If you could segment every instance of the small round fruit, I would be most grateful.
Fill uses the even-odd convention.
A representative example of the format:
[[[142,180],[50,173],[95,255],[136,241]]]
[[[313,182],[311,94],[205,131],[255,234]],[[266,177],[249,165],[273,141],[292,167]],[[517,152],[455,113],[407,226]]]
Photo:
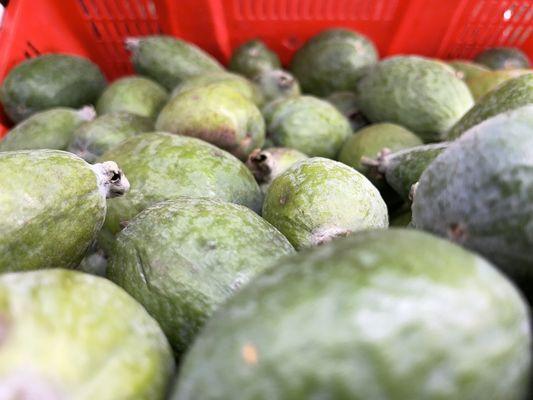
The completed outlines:
[[[299,96],[301,94],[299,85],[296,79],[288,72],[280,69],[276,69],[272,70],[267,70],[260,73],[253,79],[262,94],[265,103],[267,103],[279,99]]]
[[[523,69],[530,68],[530,63],[527,55],[518,48],[504,47],[498,47],[496,48],[491,48],[483,51],[475,57],[475,61],[494,70],[511,69]]]
[[[255,39],[247,42],[235,49],[231,58],[228,68],[233,71],[252,79],[260,73],[264,71],[280,68],[281,64],[277,54],[269,49],[263,41]]]

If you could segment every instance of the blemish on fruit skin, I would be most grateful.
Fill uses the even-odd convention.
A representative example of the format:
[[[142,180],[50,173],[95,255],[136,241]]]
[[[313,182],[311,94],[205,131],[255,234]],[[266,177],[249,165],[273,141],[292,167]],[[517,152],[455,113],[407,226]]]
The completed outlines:
[[[279,201],[281,205],[285,205],[287,201],[287,197],[289,197],[285,194],[284,194],[280,197]]]
[[[253,345],[249,343],[248,343],[243,346],[241,350],[241,354],[246,364],[250,365],[254,365],[258,363],[258,353],[257,348]]]
[[[466,228],[463,224],[459,223],[451,223],[448,229],[448,237],[455,242],[459,242],[460,243],[467,239],[467,235]]]

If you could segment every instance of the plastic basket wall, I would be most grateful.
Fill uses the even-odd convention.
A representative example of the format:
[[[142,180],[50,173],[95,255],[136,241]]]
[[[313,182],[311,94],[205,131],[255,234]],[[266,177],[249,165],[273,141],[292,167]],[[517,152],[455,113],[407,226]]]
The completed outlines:
[[[7,9],[0,32],[0,82],[11,67],[26,58],[49,52],[59,52],[83,55],[98,63],[110,80],[132,72],[127,53],[123,46],[124,37],[161,33],[174,35],[197,44],[224,62],[229,59],[232,49],[249,39],[259,37],[279,53],[284,63],[288,63],[294,51],[312,35],[328,27],[348,27],[364,33],[375,42],[382,56],[411,53],[444,58],[470,58],[484,48],[496,46],[513,46],[521,48],[533,59],[533,0],[37,0],[12,0]],[[6,132],[8,121],[0,115],[0,137]]]

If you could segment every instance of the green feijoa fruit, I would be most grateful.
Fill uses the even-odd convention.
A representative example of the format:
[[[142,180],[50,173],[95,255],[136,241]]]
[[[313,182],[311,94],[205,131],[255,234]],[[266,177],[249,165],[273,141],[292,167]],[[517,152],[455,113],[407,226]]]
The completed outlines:
[[[366,68],[376,63],[378,58],[377,50],[372,42],[367,38],[359,33],[337,28],[324,31],[314,36],[301,48],[295,54],[291,63],[291,71],[299,81],[303,92],[319,96],[326,96],[336,91],[350,91],[354,89],[359,79],[364,75]]]
[[[124,140],[137,134],[144,132],[148,132],[153,130],[154,124],[152,120],[141,116],[121,111],[103,115],[78,127],[74,132],[70,143],[68,147],[68,151],[72,152],[90,163],[94,163],[98,157],[108,150],[117,145]]]
[[[491,69],[496,70],[515,69],[530,68],[530,63],[526,54],[517,48],[505,47],[498,47],[496,48],[491,48],[483,51],[474,58],[476,62],[486,66]]]
[[[231,153],[242,160],[246,160],[251,151],[263,145],[265,136],[265,124],[261,113],[255,104],[243,96],[236,90],[222,83],[214,83],[185,91],[172,98],[160,113],[155,126],[157,130],[164,131],[186,136],[197,137],[213,144]]]
[[[96,109],[99,115],[122,111],[148,118],[155,119],[168,98],[168,94],[165,88],[153,81],[144,77],[136,76],[129,76],[117,80],[110,84],[104,91],[96,104]]]
[[[127,48],[132,54],[131,58],[135,71],[154,80],[163,86],[169,91],[174,89],[180,83],[192,77],[203,73],[223,70],[221,64],[208,54],[193,44],[170,36],[157,35],[134,38],[127,38],[125,42]]]
[[[476,63],[469,60],[457,60],[452,60],[447,63],[454,68],[458,77],[463,80],[467,80],[473,78],[479,74],[490,70],[490,69],[481,64]]]
[[[78,110],[67,108],[55,108],[36,113],[18,124],[12,129],[7,134],[0,143],[0,151],[30,150],[37,149],[51,149],[66,150],[75,130],[85,122],[90,121],[96,116],[93,108],[89,106]]]
[[[353,132],[357,131],[370,123],[360,110],[360,108],[357,104],[357,97],[354,92],[343,91],[338,92],[334,92],[325,99],[336,107],[349,121]]]
[[[387,208],[378,191],[366,177],[352,168],[338,162],[323,158],[316,157],[300,161],[288,169],[274,180],[267,189],[263,207],[263,217],[283,233],[296,249],[317,245],[327,242],[338,236],[345,236],[352,232],[372,228],[386,228],[388,224]]]
[[[522,70],[517,69],[515,70],[507,70],[487,71],[465,80],[475,100],[478,101],[486,94],[494,89],[504,82],[515,77],[530,73],[533,73],[533,70],[522,69]]]
[[[256,39],[247,42],[236,48],[232,55],[228,68],[233,71],[252,79],[260,73],[267,70],[277,69],[281,67],[281,63],[276,53],[268,48],[263,41]]]
[[[246,206],[257,212],[261,210],[262,194],[253,176],[246,166],[232,155],[204,141],[194,138],[159,132],[151,132],[137,135],[124,141],[101,156],[102,160],[113,159],[118,162],[131,183],[131,190],[125,197],[108,200],[108,210],[103,235],[107,235],[107,240],[103,240],[102,247],[109,249],[112,236],[121,230],[122,226],[147,207],[157,202],[182,196],[212,198]]]
[[[380,62],[366,74],[357,87],[358,102],[364,115],[373,122],[389,122],[401,125],[419,135],[426,141],[432,141],[439,140],[473,105],[473,99],[466,84],[454,74],[450,73],[448,67],[440,62],[416,56],[395,56]]]
[[[295,97],[301,94],[299,85],[296,79],[289,72],[279,69],[274,69],[270,70],[267,70],[260,73],[253,79],[262,94],[265,103],[271,102],[271,101],[282,98]]]
[[[137,215],[117,237],[113,255],[108,270],[108,277],[121,286],[142,304],[159,323],[173,347],[177,358],[183,354],[208,318],[219,305],[257,274],[282,256],[295,251],[285,237],[271,225],[249,209],[239,205],[208,199],[179,198],[155,204]]]
[[[351,128],[347,119],[332,105],[326,101],[309,96],[297,97],[277,100],[267,105],[263,112],[267,126],[267,131],[275,146],[292,148],[300,151],[310,156],[319,156],[331,158],[335,158],[344,142],[351,133]]]
[[[454,142],[428,166],[422,175],[415,191],[413,205],[413,222],[416,227],[445,237],[479,253],[497,265],[520,285],[533,281],[533,237],[532,233],[533,221],[533,105],[529,105],[495,116],[472,128]]]
[[[74,271],[54,269],[48,270],[0,274],[0,321],[2,344],[0,348],[0,386],[3,399],[38,399],[115,400],[119,399],[162,400],[166,398],[167,389],[174,371],[174,362],[169,344],[157,323],[136,301],[116,285],[105,279]]]
[[[533,74],[526,74],[508,80],[490,92],[481,99],[446,133],[445,138],[448,140],[456,139],[469,129],[483,121],[495,115],[533,103]]]
[[[15,122],[19,122],[37,112],[57,107],[65,107],[78,108],[95,102],[104,88],[106,81],[99,68],[89,60],[81,57],[61,54],[48,54],[26,60],[18,64],[10,71],[0,87],[0,100],[8,117]]]
[[[270,399],[356,399],[423,400],[489,399],[519,400],[526,398],[531,359],[531,338],[528,307],[514,287],[489,263],[482,258],[444,240],[415,230],[393,229],[360,233],[283,259],[256,278],[220,308],[198,336],[182,364],[171,400],[214,399],[265,400]]]
[[[120,196],[128,190],[129,183],[115,162],[109,161],[94,165],[89,164],[73,154],[56,150],[34,150],[30,151],[0,152],[0,244],[0,272],[38,269],[43,268],[73,268],[78,265],[103,224],[106,213],[106,197]]]

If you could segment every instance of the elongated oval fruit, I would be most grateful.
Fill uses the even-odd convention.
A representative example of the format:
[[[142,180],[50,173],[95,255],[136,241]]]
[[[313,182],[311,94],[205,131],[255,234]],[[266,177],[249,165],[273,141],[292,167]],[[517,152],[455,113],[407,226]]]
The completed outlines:
[[[136,216],[118,236],[111,262],[108,269],[108,276],[138,300],[160,324],[170,341],[178,358],[183,354],[207,319],[220,304],[257,274],[282,256],[295,251],[285,237],[271,225],[249,209],[239,205],[206,199],[179,198],[155,204]]]
[[[345,236],[352,232],[372,228],[386,228],[388,224],[387,206],[376,189],[364,175],[341,163],[323,158],[316,157],[297,162],[274,180],[267,190],[263,207],[263,217],[283,233],[296,249],[318,245],[329,241],[338,236]]]
[[[170,91],[174,89],[180,83],[192,77],[206,72],[217,71],[221,71],[223,68],[218,61],[193,44],[170,36],[158,35],[127,38],[125,42],[126,48],[132,52],[131,58],[135,71],[156,81]]]
[[[0,363],[0,392],[3,399],[41,399],[114,400],[119,399],[164,400],[174,369],[174,362],[169,344],[158,325],[138,303],[120,288],[105,279],[74,271],[55,269],[48,270],[0,274],[0,326],[1,330]]]
[[[514,287],[490,264],[480,257],[448,242],[415,230],[394,229],[358,233],[323,246],[285,258],[259,276],[222,306],[201,332],[182,363],[172,400],[217,399],[261,400],[274,399],[351,399],[428,400],[489,399],[520,400],[526,398],[531,360],[531,338],[528,307]]]
[[[267,103],[279,99],[299,96],[301,93],[300,87],[296,78],[286,71],[279,69],[273,69],[264,71],[255,76],[254,81],[262,94],[264,102]]]
[[[47,54],[23,61],[11,70],[0,87],[0,100],[8,117],[15,122],[19,122],[37,112],[56,107],[65,107],[78,108],[95,102],[104,88],[106,81],[99,68],[89,60],[81,57],[59,54]]]
[[[276,53],[270,50],[263,41],[256,39],[244,43],[235,49],[228,66],[229,70],[233,71],[245,76],[250,79],[255,78],[259,73],[281,67],[281,63]]]
[[[252,175],[243,163],[230,154],[199,139],[158,132],[140,134],[128,139],[104,154],[100,159],[113,159],[117,161],[131,182],[131,190],[125,197],[108,200],[108,209],[104,230],[112,234],[119,232],[125,224],[141,211],[157,202],[182,196],[213,198],[246,206],[257,212],[261,210],[262,196],[260,190]]]
[[[456,139],[469,129],[485,120],[498,114],[518,108],[533,103],[533,74],[526,74],[508,80],[486,95],[477,103],[446,133],[445,138],[448,140]]]
[[[468,86],[473,96],[475,101],[479,101],[482,97],[499,86],[499,85],[508,80],[529,73],[533,73],[533,70],[521,69],[512,69],[514,70],[509,70],[487,71],[476,75],[476,76],[466,79],[465,82]]]
[[[78,157],[70,153],[54,150],[35,150],[33,151],[0,152],[0,233],[0,272],[38,269],[43,268],[72,268],[77,266],[94,240],[104,221],[106,213],[106,198],[123,195],[129,188],[129,183],[115,162],[109,161],[91,166]]]
[[[265,135],[265,124],[261,113],[254,103],[247,99],[234,89],[222,83],[215,83],[185,91],[172,98],[162,110],[157,119],[155,126],[157,130],[164,131],[186,136],[197,137],[213,144],[231,153],[240,159],[245,161],[252,150],[263,146]]]
[[[168,98],[168,94],[164,87],[153,81],[144,77],[134,76],[129,76],[117,80],[110,84],[104,91],[96,103],[96,109],[99,115],[120,111],[138,115],[151,119],[155,119]]]
[[[416,227],[448,238],[483,255],[501,268],[521,285],[533,282],[533,175],[533,104],[491,118],[469,130],[431,163],[422,175],[415,193],[413,205],[413,222]]]
[[[497,70],[529,68],[530,64],[529,60],[526,54],[517,48],[505,47],[498,47],[496,48],[491,48],[483,51],[475,57],[475,61],[492,69]]]
[[[65,150],[70,142],[74,132],[77,128],[85,122],[93,120],[96,114],[93,108],[89,106],[78,110],[67,108],[54,108],[34,114],[11,129],[5,137],[0,142],[0,151],[30,150],[35,149],[50,149]]]
[[[344,29],[335,28],[323,31],[313,37],[301,48],[295,54],[292,60],[290,70],[297,78],[304,92],[318,96],[326,96],[336,91],[350,91],[354,89],[359,79],[365,74],[366,67],[370,67],[377,62],[378,56],[375,46],[369,39],[359,33]]]
[[[267,126],[268,134],[275,146],[292,148],[300,151],[310,156],[317,156],[335,158],[345,140],[351,133],[350,125],[346,118],[332,105],[326,101],[310,96],[300,96],[292,98],[282,99],[270,103],[263,112]]]
[[[100,116],[89,122],[83,124],[74,131],[69,145],[67,150],[82,158],[88,162],[93,163],[104,153],[126,139],[140,133],[152,131],[154,127],[153,121],[147,118],[137,115],[124,112],[114,112]]]
[[[432,141],[440,139],[474,104],[472,96],[465,83],[454,74],[449,71],[447,66],[439,62],[416,56],[395,56],[380,62],[363,77],[357,87],[359,105],[365,116],[374,122],[391,122],[401,125],[419,135],[426,141]]]

